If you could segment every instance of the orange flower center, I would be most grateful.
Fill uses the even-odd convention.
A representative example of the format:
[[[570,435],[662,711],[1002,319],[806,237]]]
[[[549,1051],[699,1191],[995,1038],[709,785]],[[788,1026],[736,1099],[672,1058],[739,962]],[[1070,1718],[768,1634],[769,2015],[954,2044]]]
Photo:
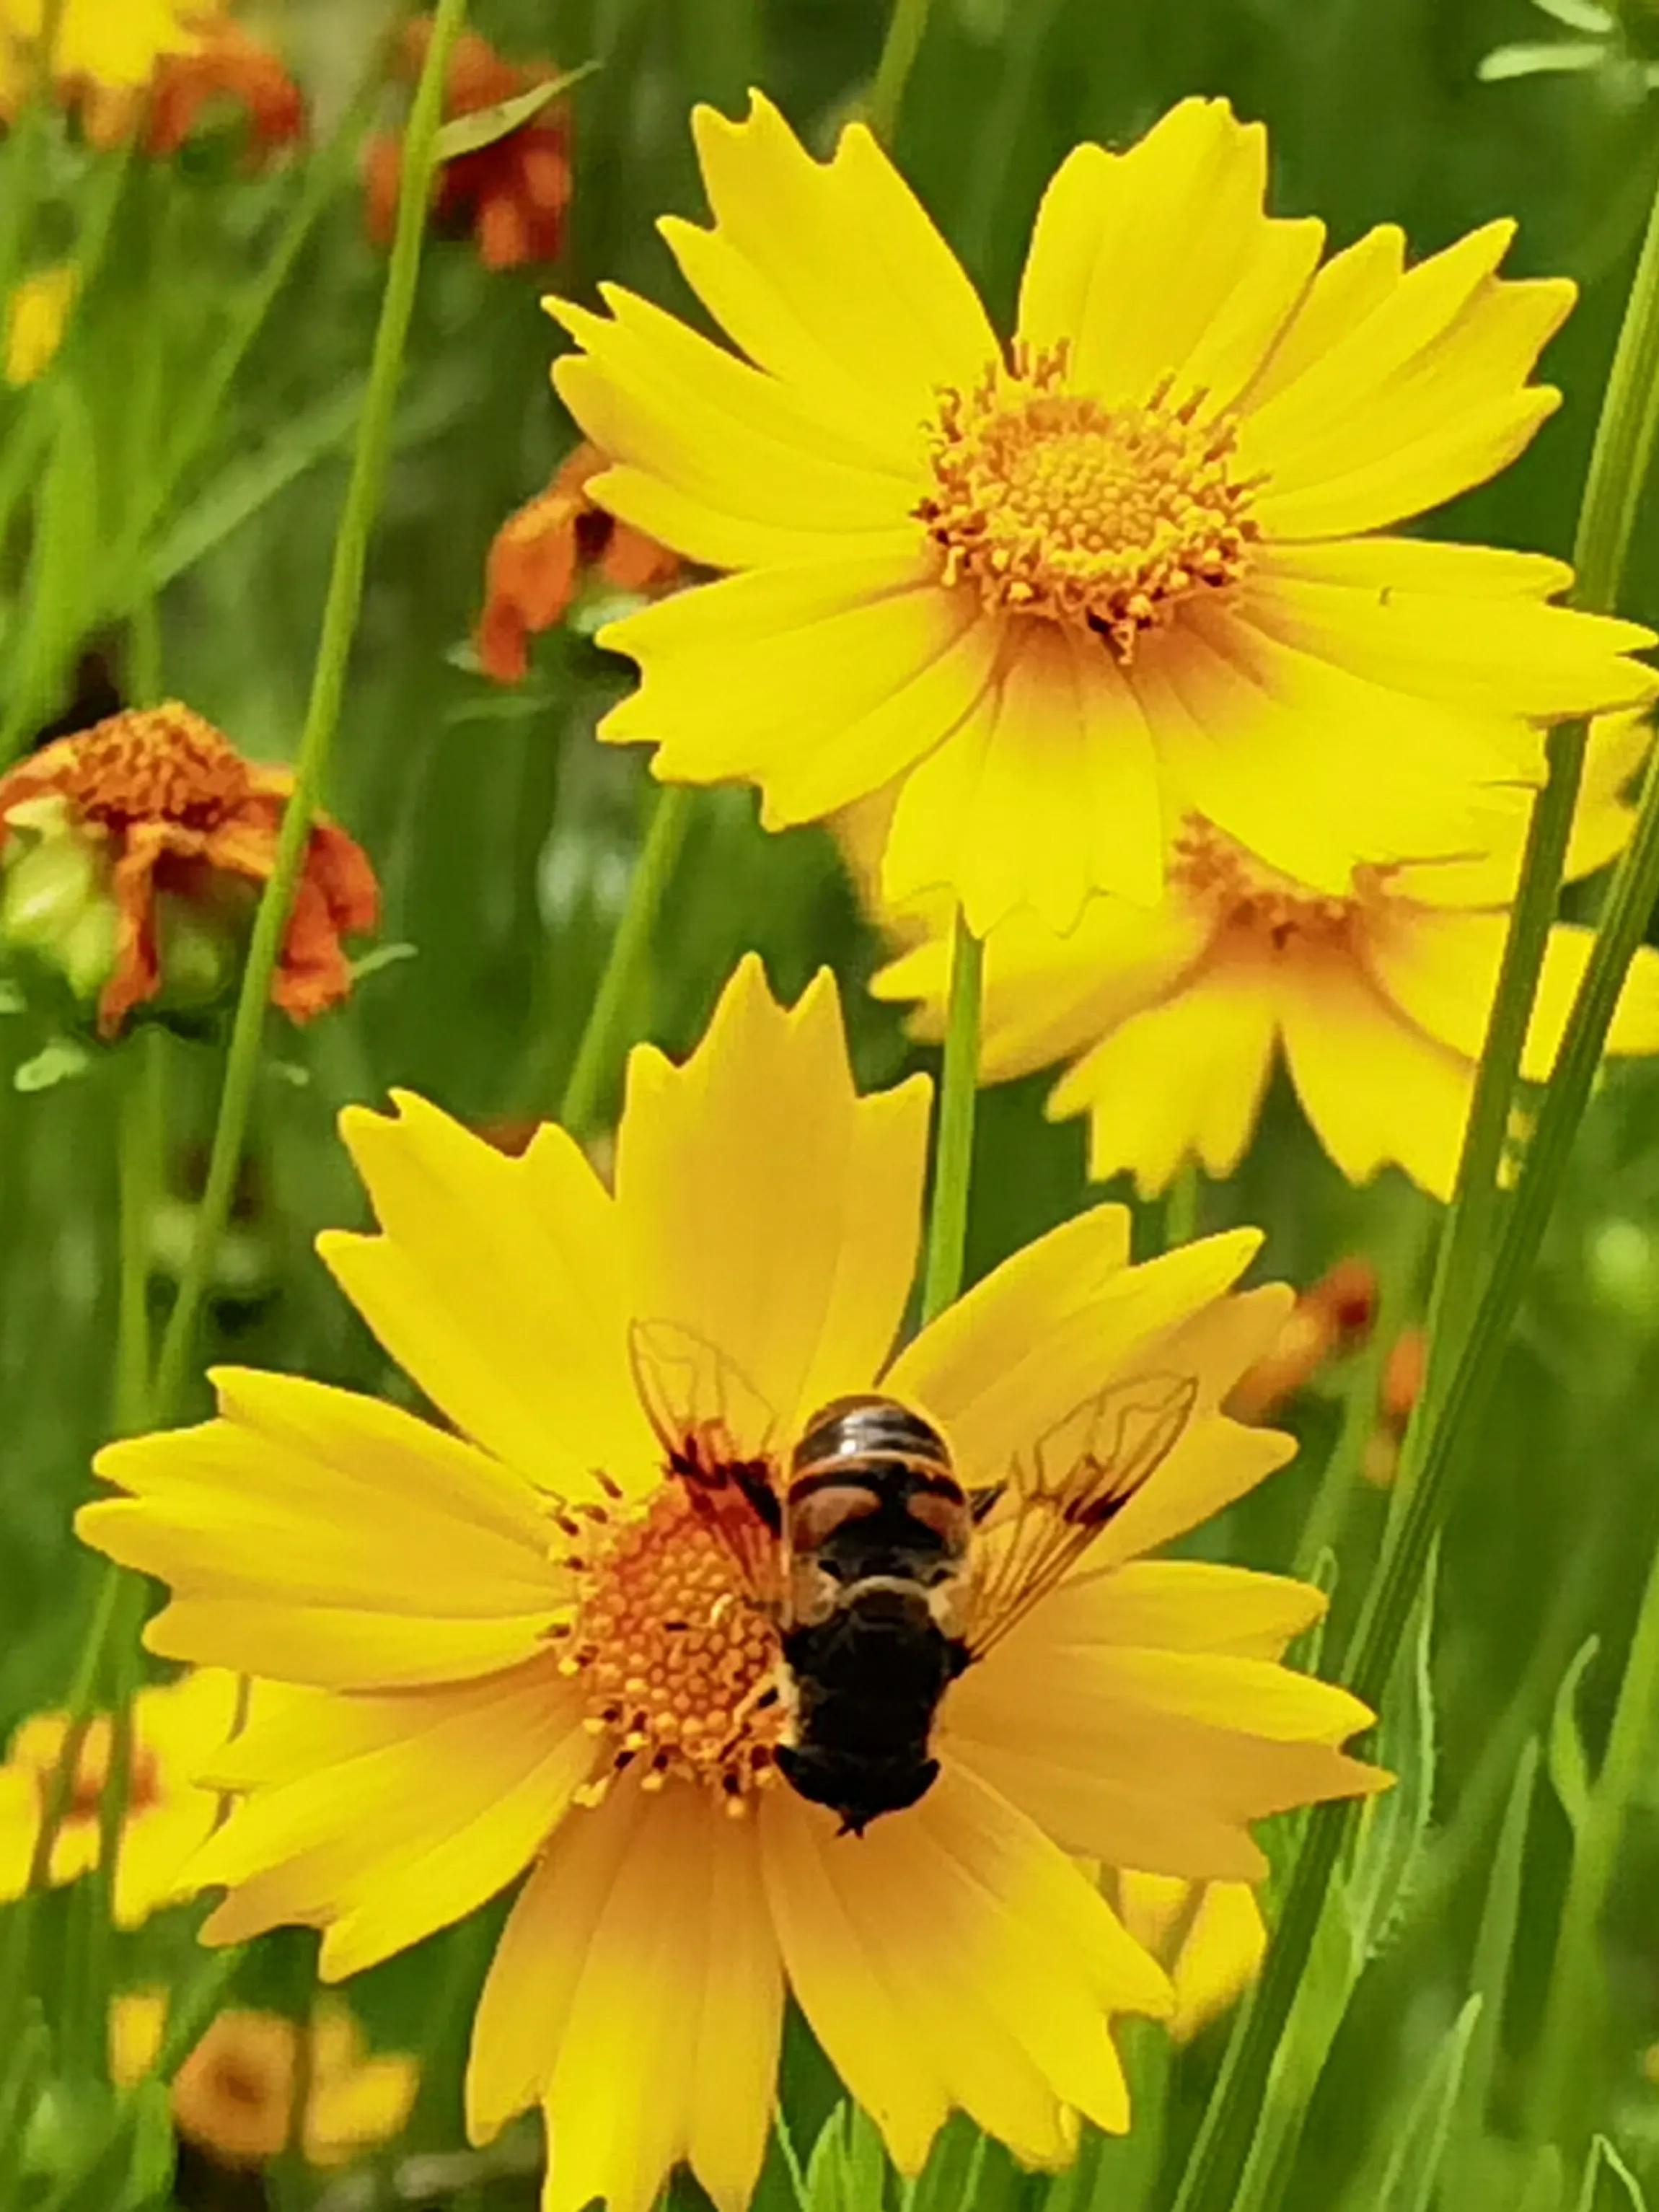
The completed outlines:
[[[743,1814],[751,1791],[769,1783],[781,1712],[769,1692],[779,1654],[775,1632],[747,1594],[730,1556],[677,1486],[665,1485],[641,1515],[627,1516],[617,1494],[559,1522],[573,1546],[567,1560],[581,1590],[561,1669],[582,1685],[587,1729],[610,1744],[611,1765],[581,1793],[584,1802],[598,1803],[615,1774],[639,1760],[646,1790],[659,1789],[674,1777],[720,1791],[732,1814]]]
[[[1210,912],[1219,927],[1250,939],[1265,950],[1281,954],[1295,946],[1340,947],[1346,943],[1355,902],[1313,892],[1267,866],[1206,822],[1189,816],[1177,836],[1170,871],[1172,883]]]
[[[1017,347],[1012,375],[994,364],[970,394],[945,388],[931,450],[936,489],[917,512],[945,555],[945,582],[972,581],[991,611],[1028,614],[1086,628],[1103,638],[1119,661],[1127,665],[1143,631],[1166,623],[1181,602],[1238,580],[1257,530],[1249,511],[1255,479],[1237,480],[1231,470],[1237,429],[1229,417],[1200,419],[1203,393],[1174,405],[1167,384],[1145,405],[1117,408],[1063,390],[1066,348],[1038,356]]]
[[[220,824],[245,801],[250,787],[247,765],[222,734],[196,712],[175,701],[156,708],[123,711],[78,735],[64,749],[64,763],[55,782],[83,817],[119,829],[140,820],[162,820],[205,832]]]

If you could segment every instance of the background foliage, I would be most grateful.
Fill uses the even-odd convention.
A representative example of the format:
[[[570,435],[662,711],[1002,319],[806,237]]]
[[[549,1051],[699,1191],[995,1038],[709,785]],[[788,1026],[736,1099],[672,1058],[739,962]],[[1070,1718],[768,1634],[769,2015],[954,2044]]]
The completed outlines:
[[[1608,1079],[1591,1111],[1477,1464],[1467,1473],[1384,1742],[1406,1784],[1365,1834],[1326,1930],[1287,2065],[1331,2043],[1301,2138],[1258,2169],[1240,2206],[1619,2208],[1659,2197],[1659,2096],[1643,2056],[1659,2039],[1659,1760],[1646,1768],[1630,1814],[1554,2148],[1539,2142],[1538,2036],[1565,1884],[1659,1531],[1659,1067],[1637,1063]],[[372,851],[387,891],[384,943],[410,948],[311,1032],[271,1026],[249,1159],[210,1307],[210,1352],[396,1395],[405,1391],[308,1251],[319,1227],[360,1222],[362,1203],[331,1132],[337,1108],[406,1084],[473,1121],[552,1110],[626,888],[647,799],[640,761],[589,742],[595,720],[627,681],[574,625],[542,642],[530,682],[504,693],[477,672],[466,646],[491,533],[574,440],[550,390],[538,271],[488,275],[463,243],[429,246],[328,803]],[[353,158],[327,151],[383,25],[366,0],[313,0],[271,19],[319,117],[313,150],[259,179],[212,145],[168,165],[87,152],[53,129],[40,147],[33,259],[74,249],[106,222],[102,259],[62,359],[42,383],[5,396],[0,460],[0,753],[60,713],[88,648],[135,694],[161,681],[258,755],[285,757],[297,737],[384,263],[365,239]],[[1323,216],[1337,244],[1391,219],[1425,252],[1497,215],[1519,219],[1512,272],[1572,274],[1584,297],[1546,364],[1567,400],[1520,465],[1437,520],[1444,532],[1565,553],[1600,392],[1659,158],[1659,113],[1629,68],[1480,82],[1492,48],[1568,33],[1510,0],[935,0],[898,131],[898,155],[1006,323],[1036,195],[1075,139],[1131,137],[1184,93],[1221,94],[1271,127],[1277,210]],[[33,1014],[0,1018],[0,1727],[62,1698],[83,1632],[94,1572],[67,1532],[110,1414],[115,1237],[112,1057],[40,1091],[16,1086],[50,1038]],[[652,218],[699,207],[686,111],[763,84],[819,143],[865,93],[886,22],[883,0],[477,0],[472,22],[511,56],[605,64],[574,95],[577,187],[562,286],[585,298],[605,274],[690,311]],[[675,1048],[693,1041],[738,951],[757,945],[787,994],[827,959],[842,977],[863,1079],[890,1081],[910,1054],[895,1016],[859,994],[877,956],[823,834],[762,835],[747,793],[700,799],[631,1027]],[[1431,1206],[1396,1176],[1350,1191],[1279,1095],[1237,1184],[1198,1194],[1202,1224],[1265,1223],[1267,1272],[1305,1283],[1345,1252],[1378,1261],[1396,1321],[1420,1309]],[[1027,2179],[962,2129],[948,2137],[911,2206],[1167,2207],[1219,2053],[1215,2030],[1170,2061],[1152,2036],[1130,2039],[1145,2105],[1127,2144],[1091,2147],[1073,2178]],[[1339,1613],[1375,1552],[1387,1498],[1357,1474],[1376,1357],[1337,1369],[1294,1410],[1306,1447],[1294,1468],[1203,1536],[1206,1547],[1257,1566],[1288,1567],[1343,1424],[1334,1577]],[[428,2081],[402,2159],[459,2146],[459,2057],[485,1948],[464,1929],[370,1976],[353,1993],[380,2040],[423,2054]],[[975,1273],[1085,1200],[1081,1131],[1044,1122],[1040,1079],[982,1099],[969,1249]],[[800,2038],[787,2068],[799,2179],[781,2154],[764,2185],[774,2203],[866,2209],[890,2183],[865,2123],[843,2112],[811,2152],[834,2092]],[[152,1303],[164,1310],[187,1237],[218,1082],[218,1046],[168,1036],[167,1183],[152,1219]],[[308,194],[316,215],[222,403],[203,373],[271,282],[274,252]],[[192,1921],[174,1914],[119,1945],[124,1981],[182,1977]],[[502,2207],[534,2202],[532,2175],[436,2166],[431,2201]],[[285,2204],[391,2202],[392,2157],[376,2181],[254,2183]],[[256,1998],[302,1986],[307,1945],[272,1939],[245,1972]],[[1635,548],[1624,611],[1659,619],[1659,533],[1646,522]],[[46,1921],[52,1990],[76,1972],[78,1901],[57,1896]],[[1632,0],[1623,40],[1659,52],[1659,15]],[[128,2201],[167,2203],[163,2155]],[[1143,1244],[1162,1234],[1159,1209],[1139,1209]]]

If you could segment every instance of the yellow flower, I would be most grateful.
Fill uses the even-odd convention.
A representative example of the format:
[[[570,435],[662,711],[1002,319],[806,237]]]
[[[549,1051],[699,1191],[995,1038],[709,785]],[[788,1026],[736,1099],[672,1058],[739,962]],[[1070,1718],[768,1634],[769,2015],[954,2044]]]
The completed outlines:
[[[185,1870],[212,1829],[221,1802],[216,1791],[198,1785],[197,1778],[210,1758],[221,1750],[232,1727],[237,1699],[234,1677],[205,1668],[167,1686],[141,1691],[133,1702],[131,1779],[115,1881],[114,1915],[118,1926],[135,1928],[158,1908],[188,1897],[199,1887]],[[23,1894],[40,1829],[41,1808],[64,1741],[65,1717],[56,1713],[38,1715],[18,1728],[0,1773],[0,1900]],[[50,1863],[52,1885],[70,1882],[100,1863],[99,1802],[109,1771],[112,1729],[108,1715],[95,1715],[82,1741],[76,1775]]]
[[[683,1067],[644,1048],[632,1056],[612,1194],[568,1133],[548,1126],[514,1159],[407,1094],[392,1119],[354,1108],[342,1123],[382,1233],[323,1238],[327,1264],[454,1431],[368,1399],[286,1376],[220,1370],[216,1421],[108,1448],[98,1468],[125,1495],[82,1511],[85,1539],[173,1584],[150,1643],[269,1677],[219,1774],[244,1800],[195,1863],[199,1879],[228,1887],[205,1932],[223,1942],[291,1920],[321,1927],[324,1975],[350,1975],[471,1911],[528,1869],[483,1995],[468,2075],[469,2128],[481,2142],[539,2097],[553,2146],[546,2211],[645,2212],[671,2165],[686,2159],[724,2212],[745,2205],[767,2142],[785,1986],[908,2172],[953,2105],[1038,2164],[1067,2158],[1079,2115],[1121,2130],[1129,2105],[1108,2026],[1116,2012],[1168,2013],[1170,1985],[1069,1855],[1205,1880],[1259,1881],[1266,1865],[1247,1826],[1277,1809],[1374,1789],[1382,1778],[1337,1747],[1370,1717],[1351,1696],[1276,1663],[1322,1604],[1304,1585],[1224,1566],[1144,1558],[1283,1464],[1291,1441],[1222,1416],[1218,1401],[1279,1328],[1288,1292],[1231,1290],[1261,1241],[1239,1231],[1131,1267],[1126,1210],[1099,1207],[1018,1254],[893,1357],[916,1259],[930,1095],[924,1078],[860,1099],[827,974],[786,1012],[751,957],[728,986],[705,1041]],[[852,1835],[780,1779],[777,1633],[665,1460],[642,1405],[638,1325],[717,1348],[726,1447],[758,1460],[827,1401],[875,1384],[939,1426],[964,1484],[1026,1486],[1013,1462],[1114,1381],[1194,1393],[1179,1441],[1096,1537],[1083,1565],[949,1688],[933,1744],[943,1769],[915,1803]],[[1010,1540],[1000,1506],[983,1525],[994,1567]]]
[[[556,363],[557,390],[615,466],[590,488],[600,505],[693,561],[742,572],[607,626],[599,639],[640,661],[642,685],[602,726],[609,740],[652,740],[660,777],[755,781],[770,827],[820,817],[885,785],[896,790],[882,866],[890,901],[942,884],[960,897],[977,935],[1024,904],[1064,931],[1095,889],[1152,903],[1163,890],[1166,823],[1190,809],[1319,892],[1343,893],[1353,866],[1479,845],[1492,787],[1539,780],[1541,723],[1652,696],[1650,672],[1620,658],[1650,633],[1547,605],[1571,579],[1562,563],[1525,554],[1371,534],[1482,481],[1519,454],[1559,398],[1525,380],[1573,298],[1571,283],[1498,279],[1514,226],[1496,222],[1407,271],[1401,232],[1384,226],[1319,267],[1322,226],[1263,214],[1266,138],[1218,101],[1183,101],[1127,154],[1079,146],[1050,183],[1036,219],[1012,349],[1000,342],[963,273],[867,130],[848,128],[830,163],[814,163],[766,100],[738,125],[700,108],[693,124],[714,223],[660,226],[689,280],[748,360],[737,358],[624,289],[605,288],[610,318],[556,301],[549,308],[586,350]]]
[[[64,0],[51,60],[57,80],[83,80],[93,87],[112,91],[131,91],[146,85],[159,58],[191,51],[201,42],[196,22],[203,12],[197,0]],[[0,0],[0,112],[9,112],[29,89],[46,10],[46,0]]]
[[[1188,1156],[1218,1178],[1231,1174],[1249,1143],[1276,1055],[1282,1051],[1304,1110],[1332,1159],[1356,1183],[1393,1160],[1437,1197],[1449,1197],[1495,988],[1524,834],[1521,812],[1488,855],[1358,871],[1348,894],[1337,898],[1277,873],[1200,817],[1188,817],[1174,838],[1169,889],[1157,908],[1097,897],[1064,939],[1029,915],[1013,917],[988,939],[981,1072],[994,1082],[1061,1061],[1071,1063],[1048,1102],[1052,1118],[1088,1112],[1093,1176],[1132,1170],[1144,1193],[1160,1189]],[[1617,715],[1595,725],[1568,871],[1577,877],[1604,866],[1627,840],[1632,813],[1620,794],[1650,737],[1639,717]],[[1542,1081],[1552,1066],[1592,940],[1589,929],[1562,922],[1553,930],[1522,1069],[1529,1080]],[[921,1000],[921,1032],[939,1034],[948,962],[948,921],[937,902],[926,918],[932,934],[874,979],[878,996]],[[1622,1054],[1659,1053],[1659,951],[1639,951],[1609,1033],[1609,1050]],[[858,819],[843,820],[844,835],[866,856],[874,831]]]
[[[288,2147],[295,2112],[301,2033],[294,2020],[261,2011],[231,2008],[216,2016],[173,2079],[170,2101],[178,2133],[229,2166],[257,2166],[278,2155]],[[305,2159],[315,2167],[336,2166],[400,2133],[412,2107],[419,2081],[419,2062],[404,2054],[368,2056],[360,2026],[345,2004],[335,2000],[319,2005],[309,2027],[302,2138]],[[130,2087],[154,2067],[164,2037],[168,2001],[165,1992],[144,1991],[118,1996],[110,2015],[111,2075],[118,2087]]]
[[[1118,1901],[1127,1928],[1169,1967],[1176,1997],[1168,2028],[1176,2041],[1185,2042],[1237,2000],[1255,1978],[1267,1948],[1267,1931],[1255,1894],[1249,1884],[1215,1882],[1198,1887],[1171,1877],[1124,1871],[1117,1881]]]
[[[64,264],[34,272],[18,284],[11,295],[7,313],[3,369],[6,384],[16,389],[39,380],[56,356],[79,288],[79,272],[73,264]]]

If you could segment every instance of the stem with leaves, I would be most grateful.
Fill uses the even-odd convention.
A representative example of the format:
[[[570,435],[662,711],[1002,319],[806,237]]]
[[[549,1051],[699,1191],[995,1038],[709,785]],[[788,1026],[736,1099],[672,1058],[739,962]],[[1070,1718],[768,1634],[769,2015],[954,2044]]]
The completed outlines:
[[[1496,1175],[1571,825],[1586,740],[1582,724],[1551,733],[1549,781],[1536,802],[1451,1213],[1445,1229],[1431,1314],[1431,1376],[1406,1442],[1396,1510],[1340,1679],[1364,1701],[1376,1705],[1386,1690],[1455,1476],[1492,1402],[1510,1334],[1565,1171],[1625,976],[1659,892],[1659,778],[1650,773],[1633,837],[1622,858],[1542,1104],[1515,1199],[1500,1221]],[[1272,2064],[1314,1942],[1352,1808],[1326,1804],[1311,1813],[1288,1881],[1275,1937],[1261,1983],[1237,2023],[1181,2186],[1174,2212],[1225,2212],[1247,2157]],[[1659,419],[1653,386],[1659,367],[1659,199],[1656,199],[1601,411],[1577,537],[1579,604],[1603,611],[1613,608]]]

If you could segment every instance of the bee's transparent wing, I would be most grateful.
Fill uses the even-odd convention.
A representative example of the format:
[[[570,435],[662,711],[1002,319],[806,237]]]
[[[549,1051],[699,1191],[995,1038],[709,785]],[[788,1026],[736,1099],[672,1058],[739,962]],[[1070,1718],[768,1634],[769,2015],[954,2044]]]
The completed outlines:
[[[699,1517],[726,1547],[757,1602],[775,1607],[783,1589],[781,1478],[774,1447],[780,1426],[770,1407],[726,1354],[679,1323],[647,1319],[629,1326],[629,1358],[642,1407],[663,1450],[665,1471],[683,1489]]]
[[[1109,1385],[1043,1433],[1026,1457],[1016,1458],[1009,1478],[989,1514],[979,1542],[969,1610],[968,1644],[975,1658],[1001,1638],[1068,1575],[1097,1536],[1166,1458],[1187,1427],[1198,1392],[1194,1377],[1156,1371]]]

